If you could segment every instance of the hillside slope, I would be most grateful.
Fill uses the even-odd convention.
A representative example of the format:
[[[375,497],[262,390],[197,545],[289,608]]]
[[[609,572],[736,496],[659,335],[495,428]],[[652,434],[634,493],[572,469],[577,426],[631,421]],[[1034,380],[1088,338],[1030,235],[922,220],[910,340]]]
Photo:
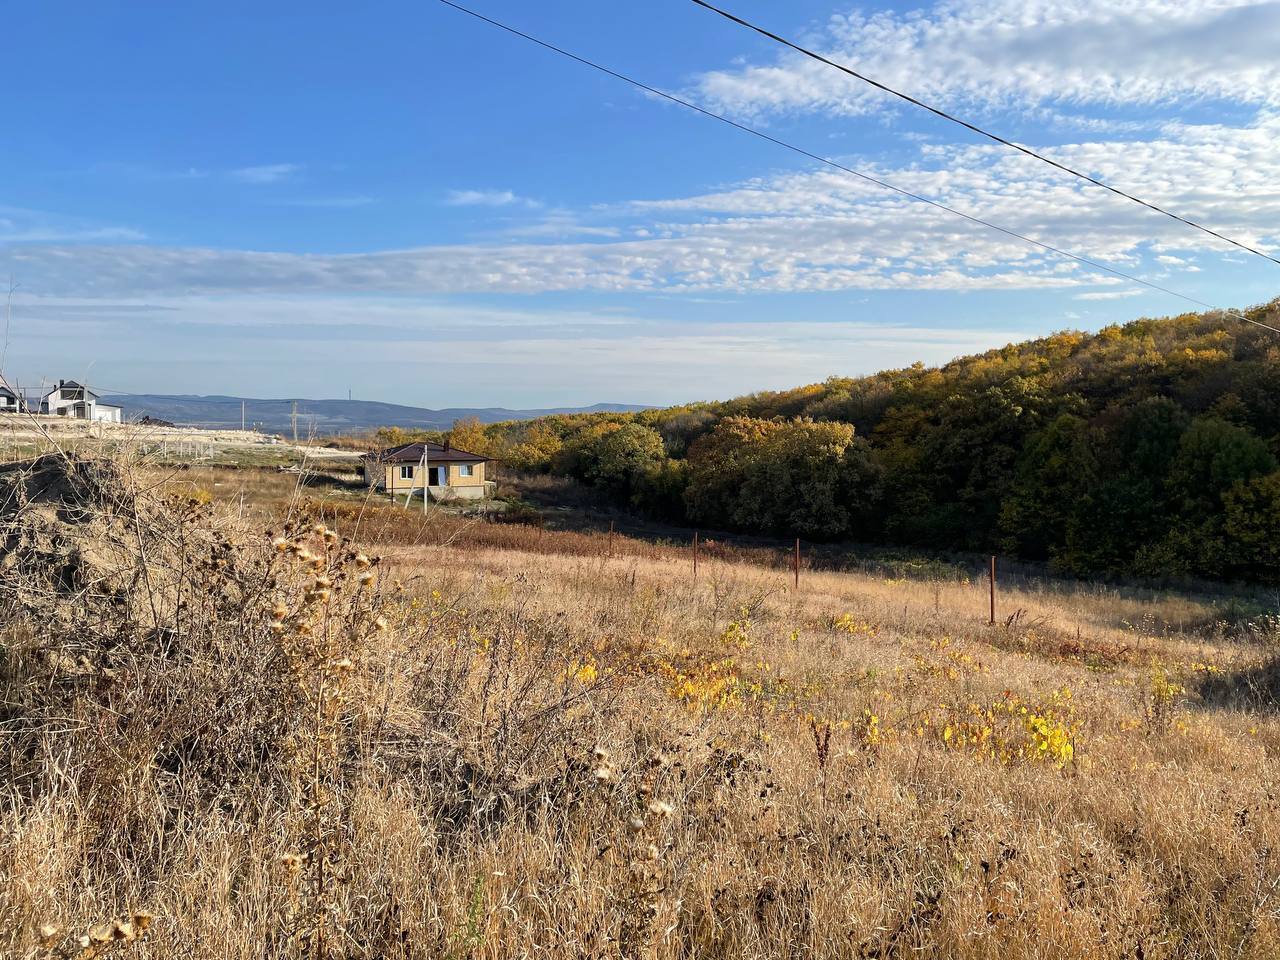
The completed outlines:
[[[1005,582],[1000,601],[1025,616],[988,626],[984,585],[957,569],[924,580],[808,570],[797,589],[781,568],[711,555],[695,580],[682,547],[567,533],[472,523],[386,504],[311,500],[275,472],[152,469],[135,461],[54,453],[0,467],[0,783],[0,956],[28,960],[337,960],[581,960],[943,958],[1028,960],[1273,959],[1280,953],[1280,924],[1270,892],[1280,888],[1276,620],[1262,614],[1230,620],[1210,598],[1049,582]]]
[[[331,399],[268,399],[213,395],[205,396],[140,394],[103,397],[106,401],[120,405],[126,418],[131,420],[147,416],[190,426],[227,429],[241,427],[241,403],[244,407],[246,425],[271,432],[284,432],[292,429],[293,404],[297,404],[299,435],[346,433],[386,426],[430,430],[448,429],[457,419],[475,418],[484,423],[525,419],[557,414],[639,411],[646,408],[638,405],[602,403],[586,407],[521,410],[494,407],[430,409],[375,401]]]
[[[930,368],[923,365],[743,397],[730,401],[621,414],[551,417],[486,427],[467,440],[519,468],[571,474],[644,511],[702,525],[832,540],[844,539],[999,552],[1050,563],[1066,573],[1280,579],[1280,336],[1217,314],[1189,314],[1108,327],[1094,334],[1067,331]],[[1256,317],[1280,325],[1279,300],[1253,310]]]

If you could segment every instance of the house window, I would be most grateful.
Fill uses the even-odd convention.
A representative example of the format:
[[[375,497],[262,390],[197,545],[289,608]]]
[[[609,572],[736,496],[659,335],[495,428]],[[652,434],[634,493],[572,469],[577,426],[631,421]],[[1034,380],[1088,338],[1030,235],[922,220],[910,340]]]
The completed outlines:
[[[405,480],[412,480],[413,478],[415,468],[413,464],[400,465],[399,472],[400,479]]]
[[[460,464],[458,467],[458,477],[473,477],[473,465],[469,464]]]

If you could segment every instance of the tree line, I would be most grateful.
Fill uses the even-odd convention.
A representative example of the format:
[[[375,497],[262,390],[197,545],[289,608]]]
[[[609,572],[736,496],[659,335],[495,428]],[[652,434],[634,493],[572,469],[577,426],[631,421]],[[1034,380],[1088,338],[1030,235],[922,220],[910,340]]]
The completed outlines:
[[[1107,327],[1094,334],[1063,332],[932,367],[922,365],[718,402],[616,414],[562,415],[502,424],[457,423],[450,438],[456,446],[494,457],[515,470],[564,474],[600,489],[631,509],[666,520],[754,533],[1004,553],[1078,575],[1188,576],[1280,581],[1280,336],[1215,314],[1188,314]],[[1257,319],[1280,320],[1280,300],[1252,310]]]

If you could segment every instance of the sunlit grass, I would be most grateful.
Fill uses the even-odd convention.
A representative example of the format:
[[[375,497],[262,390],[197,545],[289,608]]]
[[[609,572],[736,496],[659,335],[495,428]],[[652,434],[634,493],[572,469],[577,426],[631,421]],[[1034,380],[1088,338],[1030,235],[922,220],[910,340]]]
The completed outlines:
[[[617,539],[610,557],[596,536],[493,525],[441,513],[419,515],[354,494],[322,500],[282,474],[192,475],[213,503],[189,508],[193,531],[215,510],[231,544],[190,569],[190,604],[174,607],[181,657],[135,622],[117,624],[134,649],[97,647],[21,616],[8,621],[2,681],[9,777],[0,830],[0,953],[39,956],[42,925],[72,933],[143,909],[157,918],[145,938],[127,944],[132,956],[575,957],[1274,957],[1278,951],[1280,723],[1266,697],[1225,692],[1272,661],[1273,621],[1225,619],[1213,600],[1026,581],[1002,589],[998,624],[988,625],[984,582],[806,571],[796,591],[787,572],[748,555],[705,558],[696,581],[680,547]],[[208,731],[206,717],[236,702],[234,729]],[[225,777],[195,771],[208,757],[224,757]]]

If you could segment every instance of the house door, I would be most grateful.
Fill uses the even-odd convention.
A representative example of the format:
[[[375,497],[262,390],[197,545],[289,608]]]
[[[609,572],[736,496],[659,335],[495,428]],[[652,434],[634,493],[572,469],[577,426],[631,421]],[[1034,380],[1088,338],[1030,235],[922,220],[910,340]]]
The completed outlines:
[[[439,486],[443,485],[442,476],[440,476],[443,468],[432,466],[428,468],[428,486]]]

